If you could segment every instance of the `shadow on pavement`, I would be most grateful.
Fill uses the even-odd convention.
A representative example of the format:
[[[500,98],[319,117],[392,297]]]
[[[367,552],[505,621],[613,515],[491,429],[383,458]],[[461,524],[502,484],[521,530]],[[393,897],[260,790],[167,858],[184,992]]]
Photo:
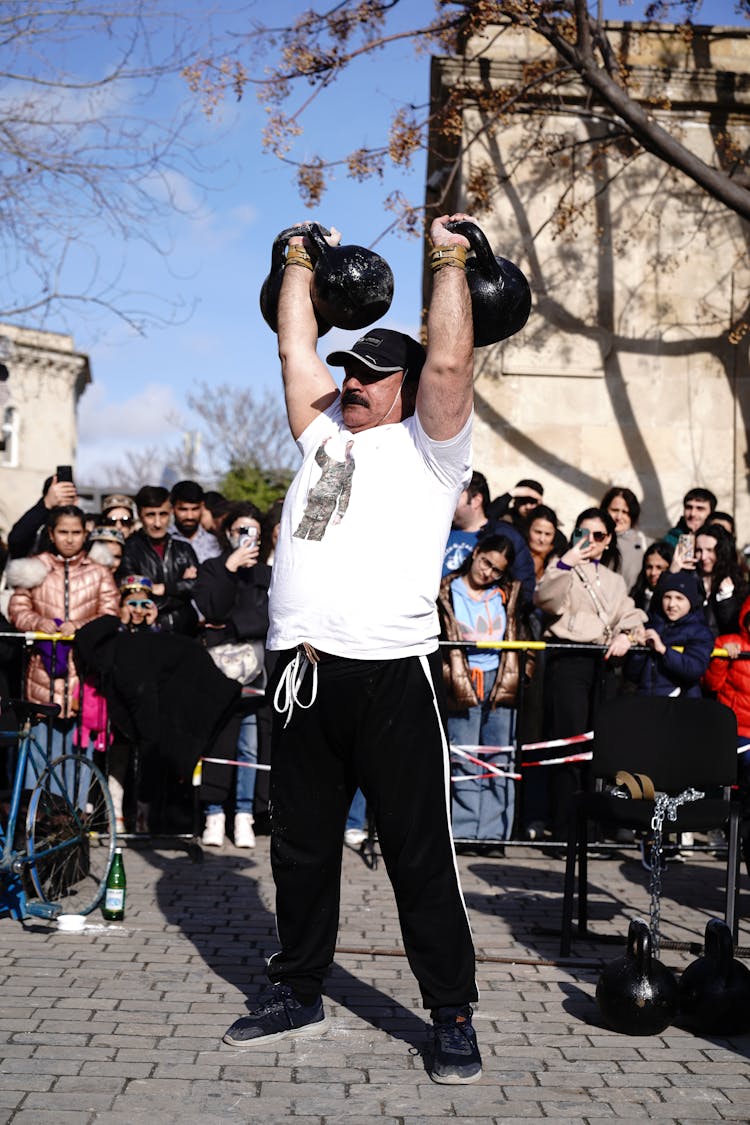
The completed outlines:
[[[515,863],[506,859],[484,859],[469,865],[468,871],[488,887],[487,894],[465,886],[467,908],[478,913],[502,918],[516,941],[539,952],[548,951],[550,938],[559,935],[562,910],[564,867],[559,861],[550,866],[549,861]],[[713,916],[724,918],[724,888],[725,868],[721,859],[710,863],[670,862],[662,877],[662,918],[685,933],[684,940],[702,942],[706,918]],[[622,940],[624,945],[629,919],[648,903],[649,875],[634,853],[632,858],[614,857],[607,862],[593,856],[589,859],[588,904],[589,921],[595,933],[596,926],[621,920]],[[741,921],[747,917],[748,896],[740,894],[738,914]],[[695,912],[695,919],[686,926],[685,911]],[[611,943],[613,937],[600,935],[602,941]],[[597,941],[593,933],[590,940]]]
[[[177,927],[191,942],[207,967],[231,986],[245,992],[245,1007],[250,1011],[267,984],[266,961],[278,948],[274,914],[257,875],[259,864],[250,856],[206,853],[203,864],[195,864],[185,855],[178,852],[171,854],[148,850],[143,857],[161,872],[156,888],[157,904],[169,925]],[[421,1051],[427,1030],[425,1022],[393,998],[335,962],[324,983],[324,995],[379,1030]],[[228,1023],[243,1013],[228,1013]]]

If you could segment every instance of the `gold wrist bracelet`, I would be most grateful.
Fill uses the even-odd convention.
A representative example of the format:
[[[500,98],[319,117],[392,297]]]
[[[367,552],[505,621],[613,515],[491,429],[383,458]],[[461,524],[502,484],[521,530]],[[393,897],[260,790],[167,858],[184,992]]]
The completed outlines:
[[[298,265],[310,271],[314,269],[312,260],[310,256],[303,246],[294,245],[288,247],[285,262],[285,266],[292,265]]]
[[[445,247],[438,247],[433,249],[430,255],[430,266],[434,273],[447,266],[465,269],[467,256],[467,249],[459,245]]]

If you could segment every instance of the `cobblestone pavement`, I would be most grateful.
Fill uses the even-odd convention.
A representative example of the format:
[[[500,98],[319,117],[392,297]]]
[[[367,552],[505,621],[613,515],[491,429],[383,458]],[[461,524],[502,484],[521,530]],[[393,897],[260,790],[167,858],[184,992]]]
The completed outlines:
[[[382,863],[372,872],[352,850],[345,850],[339,951],[326,988],[331,1028],[319,1038],[282,1041],[273,1048],[237,1050],[221,1043],[221,1036],[263,981],[264,956],[276,949],[267,838],[260,838],[255,852],[238,852],[229,844],[196,865],[180,850],[127,849],[128,892],[126,922],[107,925],[95,914],[82,934],[62,934],[50,925],[0,921],[2,975],[0,1121],[26,1125],[103,1122],[130,1125],[171,1123],[286,1122],[291,1118],[315,1125],[390,1121],[414,1125],[432,1118],[460,1117],[463,1121],[519,1121],[596,1122],[615,1119],[667,1122],[750,1121],[750,1037],[704,1038],[674,1026],[659,1036],[636,1038],[616,1034],[600,1025],[594,998],[599,963],[622,952],[613,945],[580,941],[566,963],[556,961],[563,864],[527,847],[509,849],[505,858],[461,856],[459,862],[477,944],[482,1000],[474,1015],[485,1063],[483,1079],[472,1086],[437,1086],[425,1073],[426,1028],[416,986],[402,955],[392,895]],[[664,938],[699,943],[708,917],[721,914],[722,862],[704,854],[667,870],[662,910]],[[647,877],[634,852],[622,852],[590,863],[592,929],[624,938],[630,917],[648,915]],[[743,872],[740,945],[749,945],[747,878]],[[679,971],[694,958],[691,952],[664,952],[663,961]]]

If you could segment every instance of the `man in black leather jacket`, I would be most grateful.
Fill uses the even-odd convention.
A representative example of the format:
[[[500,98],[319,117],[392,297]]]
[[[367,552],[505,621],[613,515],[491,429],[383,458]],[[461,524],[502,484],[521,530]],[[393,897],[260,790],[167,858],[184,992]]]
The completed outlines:
[[[168,532],[171,515],[171,506],[167,489],[148,485],[140,489],[135,498],[139,519],[143,526],[127,540],[117,580],[133,573],[147,576],[153,582],[154,596],[159,612],[157,620],[161,628],[177,633],[192,635],[197,632],[198,616],[191,602],[192,589],[197,573],[197,558],[190,544],[172,538]]]

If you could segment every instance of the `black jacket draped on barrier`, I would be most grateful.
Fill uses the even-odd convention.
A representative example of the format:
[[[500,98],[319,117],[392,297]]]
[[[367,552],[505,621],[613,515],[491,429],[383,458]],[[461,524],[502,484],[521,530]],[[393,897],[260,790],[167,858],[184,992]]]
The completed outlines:
[[[174,779],[189,784],[197,760],[208,752],[217,736],[232,714],[240,695],[239,685],[229,679],[218,669],[205,649],[194,640],[173,633],[147,631],[136,633],[121,631],[119,619],[107,616],[98,619],[81,628],[76,635],[76,651],[87,672],[92,674],[107,702],[111,721],[145,753],[157,753]]]

